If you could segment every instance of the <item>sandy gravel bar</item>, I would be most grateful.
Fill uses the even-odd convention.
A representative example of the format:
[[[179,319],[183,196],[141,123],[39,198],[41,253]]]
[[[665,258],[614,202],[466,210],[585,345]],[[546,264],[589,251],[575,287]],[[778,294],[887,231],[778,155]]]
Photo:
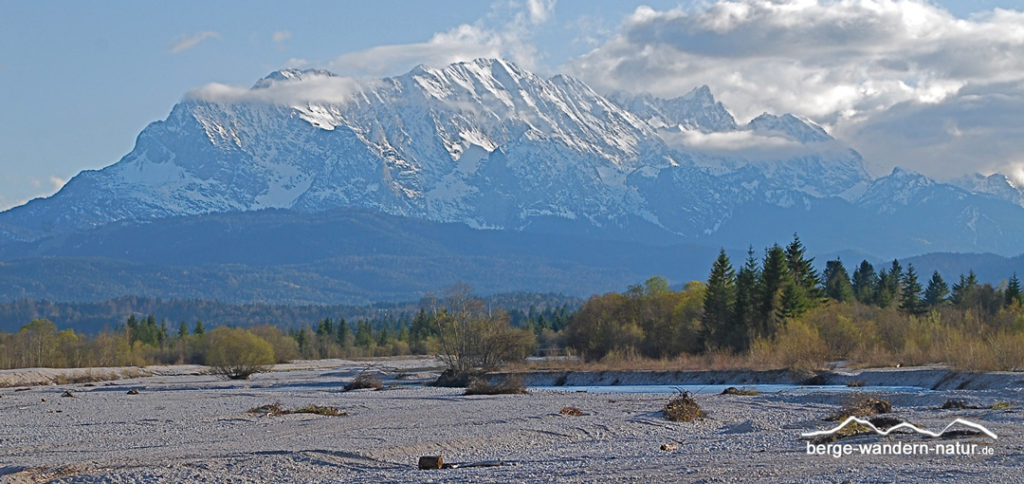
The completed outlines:
[[[798,434],[836,425],[822,419],[852,397],[848,394],[805,392],[757,395],[696,395],[710,418],[690,424],[665,421],[659,412],[671,395],[575,393],[537,390],[527,395],[463,396],[463,390],[423,387],[431,372],[411,361],[389,368],[378,368],[393,387],[383,391],[361,390],[346,392],[340,388],[361,370],[361,362],[266,373],[245,382],[229,382],[210,375],[172,374],[91,384],[0,389],[0,482],[602,482],[932,482],[939,480],[966,482],[1020,482],[1024,473],[1024,433],[1022,427],[1024,389],[942,390],[879,395],[892,401],[895,417],[938,430],[957,417],[979,422],[999,435],[998,441],[981,435],[961,435],[941,442],[978,445],[976,455],[850,455],[839,458],[807,454],[807,443]],[[289,409],[314,404],[335,406],[349,414],[343,418],[303,414],[268,416],[249,414],[248,409],[276,402]],[[503,466],[422,471],[416,467],[418,457],[439,454],[448,462],[502,461]],[[887,436],[863,435],[842,439],[842,443],[935,443],[935,439],[909,434]],[[1010,409],[938,410],[948,398],[962,399],[981,408],[1008,401]],[[568,405],[581,409],[584,416],[563,416],[559,411]],[[678,450],[662,451],[662,444],[677,444]]]

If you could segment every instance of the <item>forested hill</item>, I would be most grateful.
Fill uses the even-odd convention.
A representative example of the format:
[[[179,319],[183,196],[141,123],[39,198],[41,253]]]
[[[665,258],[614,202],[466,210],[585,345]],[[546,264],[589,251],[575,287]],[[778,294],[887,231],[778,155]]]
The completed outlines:
[[[143,316],[154,315],[176,329],[181,321],[186,321],[190,327],[199,319],[208,327],[225,325],[245,327],[262,324],[269,324],[283,328],[295,328],[313,324],[326,318],[398,323],[401,318],[409,317],[420,308],[422,302],[382,303],[361,306],[349,305],[290,305],[257,303],[249,304],[232,304],[200,299],[169,299],[130,297],[123,297],[100,302],[64,303],[24,299],[11,302],[0,302],[0,331],[14,332],[30,321],[37,319],[48,319],[63,329],[71,328],[80,333],[92,334],[124,324],[129,315]],[[484,298],[489,307],[502,309],[515,313],[529,314],[530,310],[539,311],[564,307],[574,311],[582,303],[582,299],[560,295],[519,292],[492,295]]]

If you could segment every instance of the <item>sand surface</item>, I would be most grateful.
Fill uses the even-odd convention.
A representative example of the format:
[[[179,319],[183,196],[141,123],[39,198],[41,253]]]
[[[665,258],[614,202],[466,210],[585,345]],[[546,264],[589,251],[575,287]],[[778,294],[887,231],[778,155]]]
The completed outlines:
[[[836,457],[807,454],[807,443],[799,434],[836,425],[822,420],[852,397],[848,394],[803,391],[752,396],[696,395],[710,418],[691,423],[665,421],[660,411],[671,395],[578,393],[539,390],[527,395],[463,396],[463,390],[421,386],[437,373],[428,359],[400,359],[373,362],[333,361],[294,365],[244,381],[226,381],[190,368],[156,370],[155,376],[87,384],[0,388],[0,482],[623,482],[931,482],[938,480],[969,482],[1020,482],[1024,466],[1024,432],[1022,426],[1024,389],[1017,387],[976,390],[945,390],[882,394],[895,407],[892,416],[937,430],[959,417],[982,424],[999,435],[998,441],[979,434],[937,440],[907,432],[888,436],[864,435],[843,439],[839,443],[954,443],[978,445],[976,455],[851,455]],[[249,414],[248,409],[276,402],[290,409],[312,404],[335,406],[349,414],[343,418],[303,414],[269,416]],[[370,365],[393,387],[382,391],[343,391],[342,386]],[[425,471],[415,468],[419,456],[439,455],[452,464],[501,460],[502,466]],[[982,407],[1009,401],[1011,409],[937,410],[950,397]],[[566,405],[580,408],[584,416],[560,415]],[[678,451],[662,451],[662,444],[678,444]]]

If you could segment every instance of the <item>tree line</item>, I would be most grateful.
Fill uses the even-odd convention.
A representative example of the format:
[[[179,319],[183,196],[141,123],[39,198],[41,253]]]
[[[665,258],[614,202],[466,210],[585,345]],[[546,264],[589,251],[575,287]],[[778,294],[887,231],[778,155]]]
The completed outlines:
[[[124,321],[94,335],[76,333],[72,328],[60,330],[48,319],[35,319],[13,333],[0,332],[0,368],[43,367],[99,367],[159,364],[208,364],[211,350],[206,324],[198,319],[191,323],[184,321],[173,324],[152,314],[142,317],[131,314]],[[284,362],[302,359],[339,358],[441,353],[445,347],[445,328],[451,329],[448,298],[426,298],[416,312],[388,313],[372,318],[349,319],[325,317],[313,323],[285,329],[272,325],[264,324],[235,329],[253,335],[270,345],[272,362]],[[492,300],[467,296],[462,298],[473,301],[474,317],[486,314],[491,326],[504,325],[518,331],[514,334],[532,349],[539,338],[554,339],[553,335],[567,324],[573,312],[568,305],[507,311],[492,307]],[[239,333],[231,338],[247,337]],[[217,325],[212,331],[227,325]]]
[[[707,282],[691,282],[679,292],[671,291],[659,276],[624,292],[593,296],[576,312],[563,337],[567,348],[587,360],[618,359],[635,357],[664,359],[690,355],[724,354],[741,356],[751,363],[762,361],[777,366],[821,366],[827,360],[850,359],[864,364],[917,363],[941,362],[978,369],[1008,369],[1024,367],[1024,298],[1016,273],[1000,286],[979,282],[973,271],[960,275],[950,286],[936,270],[924,285],[912,264],[904,268],[897,259],[879,270],[865,260],[850,274],[840,259],[827,261],[823,273],[819,274],[798,235],[786,247],[774,243],[758,258],[752,248],[737,270],[723,249],[712,264]]]
[[[569,354],[587,361],[648,359],[669,360],[691,356],[728,356],[747,366],[820,367],[828,360],[844,360],[865,365],[939,363],[979,370],[1024,368],[1024,297],[1016,273],[997,286],[979,282],[973,271],[957,276],[950,285],[936,270],[924,283],[911,263],[904,268],[897,259],[878,269],[865,259],[850,273],[840,259],[828,260],[820,274],[797,235],[788,244],[768,246],[759,257],[752,248],[737,269],[723,249],[712,263],[707,281],[692,281],[674,291],[665,279],[657,275],[624,291],[592,296],[577,309],[567,304],[502,310],[493,299],[473,296],[468,288],[458,284],[441,296],[425,297],[415,310],[377,313],[374,317],[321,317],[308,324],[281,327],[266,324],[239,328],[229,336],[210,338],[209,334],[229,325],[215,324],[212,330],[201,320],[172,324],[162,317],[129,315],[125,321],[92,336],[58,328],[47,319],[34,319],[14,333],[0,332],[0,368],[110,366],[183,363],[210,364],[214,341],[231,342],[252,336],[275,362],[309,359],[423,354],[442,355],[453,370],[466,371],[529,355]],[[543,301],[545,296],[520,294],[519,304]]]

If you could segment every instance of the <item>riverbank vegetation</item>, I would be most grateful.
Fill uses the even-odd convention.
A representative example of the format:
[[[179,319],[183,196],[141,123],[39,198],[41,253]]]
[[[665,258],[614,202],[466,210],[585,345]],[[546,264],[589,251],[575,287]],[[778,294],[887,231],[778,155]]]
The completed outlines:
[[[796,236],[787,246],[773,245],[758,255],[752,248],[737,267],[723,250],[711,266],[707,282],[691,282],[674,291],[665,279],[655,276],[624,291],[593,296],[574,311],[566,306],[505,312],[472,295],[469,288],[458,284],[441,297],[424,298],[417,310],[378,318],[323,318],[312,324],[282,328],[266,324],[236,329],[214,338],[201,321],[173,325],[152,315],[142,318],[132,315],[112,328],[89,336],[42,319],[33,320],[14,333],[0,332],[0,368],[37,367],[93,367],[185,363],[225,366],[224,355],[238,353],[228,349],[244,340],[256,354],[250,364],[259,369],[270,363],[301,359],[344,358],[417,354],[439,354],[451,370],[463,374],[489,370],[531,355],[569,357],[543,363],[562,367],[680,369],[721,368],[789,368],[813,371],[840,360],[851,366],[892,366],[937,363],[968,370],[1011,370],[1024,368],[1024,297],[1016,274],[996,286],[979,282],[972,271],[948,284],[938,272],[925,277],[895,261],[880,269],[863,260],[851,272],[840,259],[829,260],[820,275]]]

